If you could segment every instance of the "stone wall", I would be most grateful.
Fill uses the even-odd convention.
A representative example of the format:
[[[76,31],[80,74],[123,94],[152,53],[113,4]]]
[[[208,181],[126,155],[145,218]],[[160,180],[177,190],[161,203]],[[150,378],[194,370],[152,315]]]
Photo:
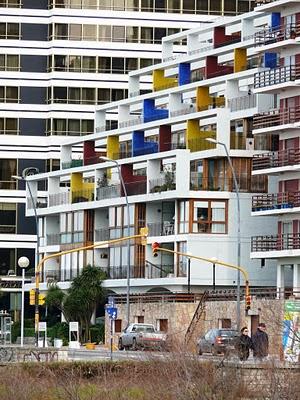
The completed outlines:
[[[144,317],[144,322],[153,324],[157,327],[157,321],[161,319],[168,319],[168,333],[173,345],[182,347],[184,343],[185,334],[196,310],[198,303],[162,302],[155,303],[142,302],[131,304],[130,313],[132,322],[137,322],[137,317]],[[241,327],[246,326],[251,330],[251,323],[255,320],[266,323],[270,342],[270,354],[274,354],[279,355],[281,350],[281,341],[284,300],[254,299],[248,316],[245,316],[244,307],[244,302],[241,302]],[[190,342],[191,342],[190,350],[195,351],[197,339],[211,328],[221,327],[222,320],[226,319],[231,320],[231,327],[236,327],[236,301],[207,301],[205,304],[205,309],[196,327]],[[123,321],[125,321],[125,304],[118,304],[118,318],[122,320],[122,329],[125,328]],[[106,315],[106,345],[109,341],[109,322]],[[114,336],[114,343],[117,344],[119,335],[116,333]]]

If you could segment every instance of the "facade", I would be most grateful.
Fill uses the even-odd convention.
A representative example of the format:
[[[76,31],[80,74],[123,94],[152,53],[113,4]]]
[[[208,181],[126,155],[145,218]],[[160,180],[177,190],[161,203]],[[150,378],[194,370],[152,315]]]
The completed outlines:
[[[299,124],[300,120],[299,109],[300,100],[299,91],[299,66],[300,56],[298,47],[300,31],[299,27],[300,19],[300,4],[295,1],[274,1],[267,4],[261,4],[258,9],[272,14],[270,24],[261,31],[256,33],[256,47],[269,61],[268,67],[255,75],[255,93],[273,94],[276,99],[275,108],[265,113],[260,113],[254,116],[254,137],[263,133],[270,136],[279,135],[279,144],[278,151],[254,156],[252,176],[268,176],[271,183],[269,194],[254,196],[252,204],[252,215],[256,217],[264,215],[270,218],[277,217],[277,226],[275,230],[270,227],[268,235],[264,236],[256,236],[252,238],[252,258],[277,259],[277,286],[279,295],[283,295],[284,290],[291,290],[295,296],[300,296],[300,248],[299,235],[300,229],[299,176],[299,141],[300,131]]]
[[[188,259],[160,252],[154,259],[150,243],[157,242],[167,249],[181,251],[208,258],[212,257],[237,265],[237,201],[230,167],[222,144],[226,145],[238,180],[241,209],[241,265],[248,269],[251,287],[275,286],[275,274],[272,262],[262,269],[260,260],[250,259],[251,235],[258,234],[265,235],[273,224],[275,230],[276,218],[270,218],[267,226],[265,217],[251,218],[251,194],[259,196],[268,190],[267,175],[251,176],[253,155],[262,155],[268,150],[277,151],[278,137],[264,133],[252,136],[253,116],[274,107],[273,93],[254,94],[254,75],[266,69],[260,63],[268,64],[268,58],[260,59],[255,48],[255,33],[269,22],[269,14],[252,12],[229,20],[221,19],[207,26],[175,34],[163,39],[161,63],[134,71],[129,74],[129,95],[127,99],[98,106],[95,121],[95,133],[66,141],[61,147],[59,170],[29,177],[28,181],[34,197],[40,221],[40,254],[50,255],[62,250],[98,243],[95,249],[50,259],[45,263],[42,273],[40,290],[47,290],[47,281],[55,279],[64,289],[88,262],[106,271],[105,286],[115,293],[124,293],[126,289],[127,245],[117,243],[108,245],[105,241],[126,236],[129,222],[130,234],[138,233],[141,227],[148,226],[149,234],[146,247],[137,240],[130,241],[131,293],[143,293],[155,291],[187,292]],[[190,260],[190,279],[193,292],[212,287],[212,266],[207,263]],[[236,271],[216,265],[216,287],[231,288],[236,286]],[[107,121],[113,113],[117,115],[118,127],[107,131]],[[119,179],[122,175],[128,197],[130,220],[127,220],[126,195]],[[146,94],[141,91],[144,79],[151,84],[152,91]],[[46,197],[37,192],[38,184],[48,186]],[[27,193],[27,214],[33,215],[32,202]],[[176,46],[177,42],[187,43],[179,55]],[[77,153],[79,145],[83,148],[82,157]],[[216,144],[205,139],[212,139],[222,143]],[[113,160],[104,162],[103,156]]]
[[[0,68],[1,72],[0,103],[0,270],[0,276],[20,274],[17,264],[19,256],[28,256],[33,268],[36,243],[34,218],[25,218],[25,198],[24,183],[12,179],[11,175],[20,175],[26,167],[37,167],[41,173],[59,169],[59,146],[69,136],[78,136],[94,133],[94,117],[95,105],[122,99],[127,96],[129,71],[148,66],[160,60],[161,37],[210,22],[221,14],[229,15],[247,11],[253,5],[251,1],[217,2],[208,1],[114,0],[0,0]],[[106,121],[108,129],[116,127],[116,116],[112,114]],[[9,308],[8,297],[2,297],[1,303],[5,303],[5,308]],[[142,84],[142,90],[148,91],[149,85],[146,79]]]

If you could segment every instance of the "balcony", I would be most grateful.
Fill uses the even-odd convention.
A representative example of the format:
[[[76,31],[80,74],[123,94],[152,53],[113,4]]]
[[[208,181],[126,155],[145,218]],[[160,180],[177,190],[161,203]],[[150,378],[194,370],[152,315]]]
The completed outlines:
[[[72,232],[63,232],[59,233],[47,234],[47,246],[58,245],[73,244],[77,243],[92,242],[93,240],[93,235],[94,237],[93,231],[74,231]]]
[[[244,110],[256,107],[256,95],[254,94],[249,94],[251,95],[240,97],[235,98],[231,99],[228,99],[228,106],[232,112]]]
[[[128,196],[146,194],[147,192],[147,182],[145,181],[137,181],[135,182],[125,183],[125,186],[127,193]],[[123,193],[120,194],[124,195]]]
[[[170,277],[175,274],[174,273],[174,265],[164,264],[162,264],[158,265],[145,260],[146,268],[146,278],[149,279],[154,279]]]
[[[63,193],[50,194],[49,197],[49,207],[64,205],[70,204],[70,192],[61,192]]]
[[[253,121],[253,129],[261,129],[273,127],[278,127],[283,125],[296,123],[300,121],[300,107],[290,107],[292,108],[280,109],[275,109],[268,112],[258,114],[254,116]]]
[[[147,224],[149,231],[149,236],[165,236],[174,235],[174,222],[172,221],[164,221],[160,223],[149,223]]]
[[[46,198],[33,198],[34,204],[36,208],[46,208],[48,207],[48,203]],[[28,209],[33,209],[33,203],[31,197],[30,197],[28,198],[27,199],[27,205]]]
[[[94,200],[94,190],[92,189],[82,189],[84,190],[73,191],[72,194],[72,202],[73,204],[76,203],[92,201]]]
[[[191,172],[190,190],[215,191],[226,191],[233,192],[235,191],[234,182],[232,178],[214,176],[216,177],[203,177],[202,173],[195,172]],[[267,181],[266,177],[262,176],[253,176],[249,179],[247,176],[237,176],[237,180],[240,192],[247,192],[251,193],[260,192],[267,192]]]
[[[62,165],[62,169],[67,169],[72,168],[79,167],[83,166],[83,160],[79,159],[80,160],[72,160],[68,162],[63,162]]]
[[[275,29],[270,27],[255,33],[254,38],[256,46],[267,45],[271,44],[290,39],[294,39],[299,36],[300,32],[300,26],[297,24],[286,24],[288,25],[283,25]]]
[[[109,266],[105,268],[101,268],[105,273],[107,277],[107,279],[127,279],[127,265],[122,265],[124,266]],[[130,265],[130,277],[134,279],[146,278],[145,277],[145,267],[141,265],[136,266],[134,265]]]
[[[252,212],[271,210],[285,209],[289,209],[295,207],[300,207],[300,192],[284,192],[282,193],[270,194],[255,196],[252,197]]]
[[[251,237],[251,252],[263,252],[274,251],[291,250],[300,249],[300,234],[299,233],[295,234],[285,234],[277,235],[261,236]]]
[[[150,193],[159,193],[164,191],[175,190],[176,190],[176,177],[175,173],[170,172],[166,172],[163,177],[156,179],[151,180],[149,181]]]
[[[96,199],[99,200],[114,198],[120,197],[120,192],[121,194],[120,188],[120,184],[116,184],[114,185],[99,187],[97,188],[96,193]]]
[[[300,70],[299,66],[293,65],[289,65],[291,66],[286,66],[278,67],[259,72],[254,75],[254,89],[280,84],[287,82],[295,81],[295,80],[300,78]]]
[[[265,169],[270,168],[275,168],[295,165],[300,163],[300,148],[296,149],[289,149],[283,150],[276,152],[266,153],[258,155],[254,155],[252,162],[252,167],[253,171]]]

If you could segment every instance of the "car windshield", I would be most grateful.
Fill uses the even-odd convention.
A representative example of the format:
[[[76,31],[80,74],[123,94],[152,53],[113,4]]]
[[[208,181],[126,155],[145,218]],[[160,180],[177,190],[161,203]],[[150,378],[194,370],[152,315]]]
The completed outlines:
[[[226,336],[228,337],[237,336],[237,331],[231,330],[221,330],[220,332],[220,336]]]
[[[137,332],[154,332],[154,328],[151,326],[143,325],[139,325],[141,326],[135,326],[136,329],[134,330]]]

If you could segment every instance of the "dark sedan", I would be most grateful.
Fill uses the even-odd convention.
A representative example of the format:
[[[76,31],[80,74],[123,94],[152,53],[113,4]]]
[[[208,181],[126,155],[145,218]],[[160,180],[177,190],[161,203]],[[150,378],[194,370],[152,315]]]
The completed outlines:
[[[227,353],[234,350],[238,334],[237,330],[221,328],[223,329],[212,329],[207,332],[204,336],[199,338],[197,345],[198,353],[200,355],[204,353],[211,353],[215,355],[222,353],[223,354]]]

